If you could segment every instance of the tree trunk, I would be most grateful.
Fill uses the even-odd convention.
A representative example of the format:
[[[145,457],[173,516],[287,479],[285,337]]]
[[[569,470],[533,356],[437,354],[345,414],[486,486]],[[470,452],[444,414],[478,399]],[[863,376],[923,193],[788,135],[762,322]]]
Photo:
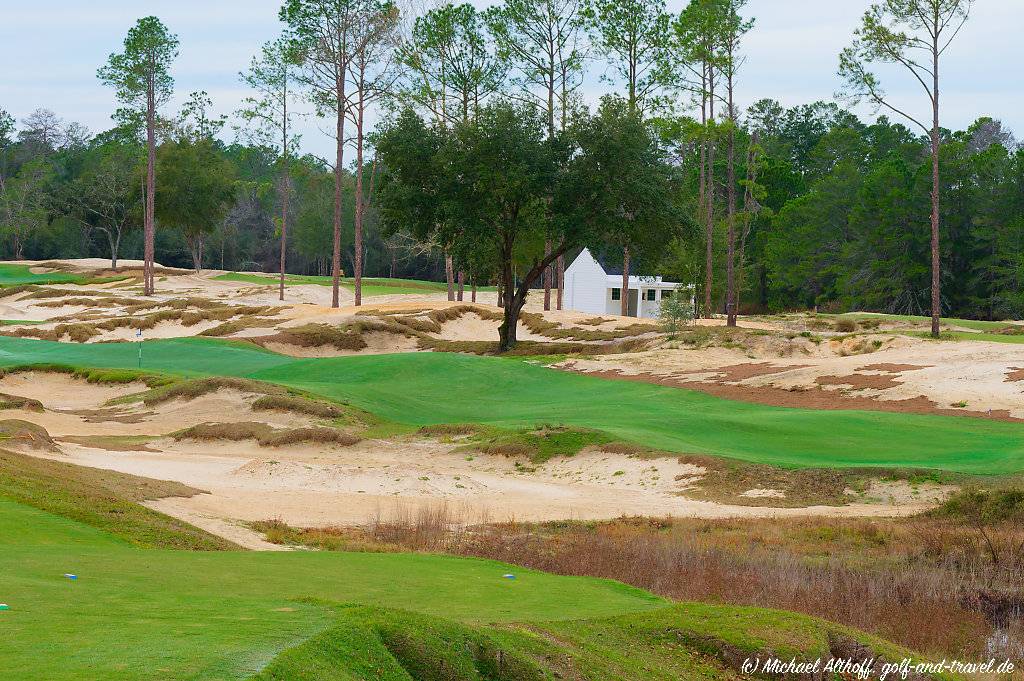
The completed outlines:
[[[550,265],[544,272],[544,311],[550,311],[551,307],[552,272]],[[544,246],[544,254],[545,258],[551,254],[551,240],[546,238]]]
[[[699,167],[699,177],[697,219],[698,224],[705,224],[706,198],[706,170],[708,146],[707,130],[708,70],[708,65],[706,61],[702,66],[701,101],[701,124],[704,135],[701,141]],[[710,247],[706,253],[705,274],[705,310],[710,303],[709,296],[710,283],[711,252]],[[707,241],[710,245],[710,240],[706,234]]]
[[[931,224],[931,319],[931,336],[937,338],[940,334],[941,296],[939,226],[940,186],[939,153],[940,140],[939,99],[939,57],[938,32],[936,31],[933,43],[933,125],[931,133],[932,161]]]
[[[503,321],[499,329],[499,352],[506,352],[512,349],[516,342],[517,323],[531,286],[542,275],[544,270],[550,267],[556,257],[565,253],[566,245],[561,243],[555,255],[550,254],[537,264],[527,273],[519,284],[518,288],[514,288],[514,279],[512,265],[512,256],[513,248],[511,243],[506,243],[502,255],[503,266],[501,275],[500,284],[505,291],[503,310]]]
[[[727,281],[726,302],[727,326],[733,327],[737,326],[736,305],[735,274],[735,239],[736,197],[735,156],[735,127],[736,123],[733,98],[734,92],[734,67],[730,67],[728,78],[728,112],[729,130],[727,161],[727,197],[728,202],[727,211],[728,230],[727,243]],[[734,59],[731,53],[729,59]]]
[[[563,307],[564,276],[565,272],[564,257],[560,255],[557,259],[557,309],[562,311]]]
[[[630,256],[629,246],[623,247],[623,267],[622,282],[620,292],[620,306],[621,316],[628,316],[629,284]]]
[[[280,267],[279,300],[284,301],[285,297],[286,255],[288,211],[290,188],[289,168],[288,111],[288,73],[286,65],[283,74],[284,91],[282,117],[282,159],[283,163],[282,206],[282,214],[280,244]],[[222,269],[223,267],[223,249],[222,251]]]
[[[116,271],[121,234],[119,230],[115,234],[112,230],[107,232],[109,247],[110,245],[111,259],[111,270]]]
[[[361,288],[363,269],[363,220],[364,216],[363,183],[364,176],[363,167],[364,137],[365,91],[364,77],[361,72],[360,77],[356,116],[356,168],[354,247],[354,284],[355,306],[361,306],[362,293]]]
[[[464,298],[465,276],[465,272],[459,269],[458,276],[457,299],[458,302],[463,302]]]
[[[744,286],[745,272],[745,249],[754,215],[754,208],[755,204],[754,189],[758,176],[756,148],[759,144],[759,134],[755,131],[750,140],[746,160],[746,185],[744,195],[744,204],[743,227],[740,237],[737,261],[736,284],[736,298],[735,302],[737,315],[740,309],[739,304]]]
[[[711,129],[714,124],[714,70],[710,64],[708,68],[709,96],[709,112],[708,119],[709,127],[706,131],[707,137],[707,164],[705,198],[706,203],[704,216],[705,220],[706,253],[705,290],[705,318],[709,319],[713,317],[712,293],[713,285],[713,249],[715,194],[714,175],[714,167],[716,146]]]
[[[154,76],[155,66],[151,62],[147,82],[147,161],[144,218],[144,263],[143,272],[144,276],[143,295],[153,295],[155,291],[154,271],[155,255],[155,170],[156,154],[155,131],[155,107],[156,109]]]
[[[503,310],[503,320],[499,330],[499,344],[498,351],[502,353],[510,351],[517,341],[516,337],[519,314],[525,302],[525,295],[521,297],[517,294],[512,293],[514,289],[511,259],[511,252],[509,258],[503,263],[501,289],[505,293],[500,303]]]
[[[337,108],[336,135],[337,146],[336,151],[335,183],[332,258],[332,308],[340,308],[341,248],[342,198],[342,177],[344,162],[345,91],[343,83],[338,90],[336,104]]]
[[[475,278],[471,278],[471,302],[476,304],[477,300],[477,287],[476,283]]]
[[[455,301],[454,269],[452,256],[448,252],[446,248],[445,253],[445,263],[448,301]]]

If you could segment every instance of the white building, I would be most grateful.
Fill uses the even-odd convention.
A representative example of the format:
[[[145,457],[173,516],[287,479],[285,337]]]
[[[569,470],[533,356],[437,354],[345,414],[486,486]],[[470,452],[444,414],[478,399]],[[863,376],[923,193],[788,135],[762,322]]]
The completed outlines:
[[[565,271],[563,298],[563,308],[602,315],[621,315],[622,269],[603,265],[585,248]],[[628,315],[641,318],[658,318],[660,311],[661,300],[677,294],[678,283],[663,281],[661,276],[631,276],[629,278],[628,305]]]

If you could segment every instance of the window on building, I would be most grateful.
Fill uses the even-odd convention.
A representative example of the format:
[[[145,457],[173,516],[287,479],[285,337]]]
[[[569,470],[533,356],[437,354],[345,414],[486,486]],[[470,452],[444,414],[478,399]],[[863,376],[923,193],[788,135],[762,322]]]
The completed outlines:
[[[617,301],[621,300],[621,288],[612,288],[611,293],[611,298],[613,301]]]
[[[661,296],[663,300],[668,299],[672,297],[674,292],[672,289],[666,289],[668,290],[663,290]]]
[[[656,301],[656,289],[650,289],[646,291],[646,301]]]

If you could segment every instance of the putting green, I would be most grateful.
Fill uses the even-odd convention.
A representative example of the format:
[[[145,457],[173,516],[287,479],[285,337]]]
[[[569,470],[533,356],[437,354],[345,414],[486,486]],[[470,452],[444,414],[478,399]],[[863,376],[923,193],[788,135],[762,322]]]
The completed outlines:
[[[0,264],[0,287],[31,284],[72,283],[82,281],[83,277],[79,275],[56,272],[50,273],[32,273],[30,265],[10,264]]]
[[[668,451],[710,454],[789,467],[915,467],[985,475],[1024,472],[1024,425],[972,418],[859,411],[827,411],[783,408],[725,400],[689,390],[571,374],[510,359],[442,353],[417,353],[318,359],[295,359],[260,350],[248,344],[202,339],[176,339],[144,342],[142,368],[191,375],[211,374],[249,377],[307,390],[336,400],[349,402],[383,417],[403,424],[478,423],[505,426],[530,426],[549,422],[603,430],[618,438]],[[136,368],[138,344],[64,344],[37,340],[1,337],[0,367],[32,363],[60,363],[78,366]]]
[[[333,603],[351,602],[404,609],[469,622],[539,621],[608,616],[663,607],[666,602],[638,589],[605,580],[553,576],[489,561],[414,554],[301,552],[272,553],[138,550],[99,530],[0,498],[0,600],[12,609],[0,612],[0,668],[5,679],[92,679],[241,678],[257,672],[279,653],[324,629],[333,619],[327,606],[309,599]],[[502,578],[513,571],[516,580]]]

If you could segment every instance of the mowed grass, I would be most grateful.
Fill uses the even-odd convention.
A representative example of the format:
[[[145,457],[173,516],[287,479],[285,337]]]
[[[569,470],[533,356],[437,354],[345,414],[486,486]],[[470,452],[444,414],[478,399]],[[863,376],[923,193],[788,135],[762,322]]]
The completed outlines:
[[[386,295],[407,295],[447,292],[447,283],[409,279],[375,278],[363,277],[362,294],[367,297]],[[216,276],[215,280],[234,281],[264,285],[276,285],[279,280],[277,275],[233,272]],[[332,286],[332,278],[328,276],[318,276],[285,274],[286,286],[310,284]],[[341,285],[350,290],[354,290],[354,280],[350,278],[342,278]],[[492,288],[482,287],[477,290],[495,290]]]
[[[960,327],[964,329],[972,329],[972,331],[955,330],[951,331],[943,331],[941,335],[942,339],[984,341],[1017,344],[1024,343],[1024,326],[1020,326],[1020,334],[999,333],[1003,330],[1014,325],[1009,321],[994,321],[953,318],[940,318],[942,325]],[[828,315],[840,319],[849,319],[854,321],[869,320],[875,320],[887,322],[906,322],[924,325],[930,323],[930,317],[907,315],[899,315],[875,313],[847,313],[839,315]],[[910,335],[930,338],[930,332],[926,331],[910,332]]]
[[[75,283],[82,281],[86,278],[79,275],[59,272],[45,273],[31,273],[31,266],[18,264],[0,264],[0,287],[30,284]]]
[[[295,646],[333,624],[332,604],[353,603],[403,609],[472,624],[529,620],[542,621],[622,615],[664,607],[666,602],[641,590],[604,580],[555,576],[489,561],[416,554],[297,552],[190,551],[136,548],[106,532],[0,498],[0,600],[11,608],[0,612],[0,654],[4,679],[209,679],[244,678],[262,669],[282,650]],[[514,571],[516,580],[502,578]]]
[[[280,384],[360,407],[388,421],[413,426],[474,423],[514,428],[553,424],[603,431],[610,437],[670,452],[706,454],[786,467],[888,467],[932,469],[986,476],[1024,472],[1024,425],[976,418],[858,411],[791,409],[731,401],[683,389],[572,374],[511,359],[442,353],[418,353],[296,360],[244,344],[201,339],[176,339],[145,342],[142,368],[185,375],[220,375],[239,376]],[[0,367],[34,363],[63,363],[77,366],[131,368],[138,366],[136,344],[65,344],[3,336],[0,340]]]

